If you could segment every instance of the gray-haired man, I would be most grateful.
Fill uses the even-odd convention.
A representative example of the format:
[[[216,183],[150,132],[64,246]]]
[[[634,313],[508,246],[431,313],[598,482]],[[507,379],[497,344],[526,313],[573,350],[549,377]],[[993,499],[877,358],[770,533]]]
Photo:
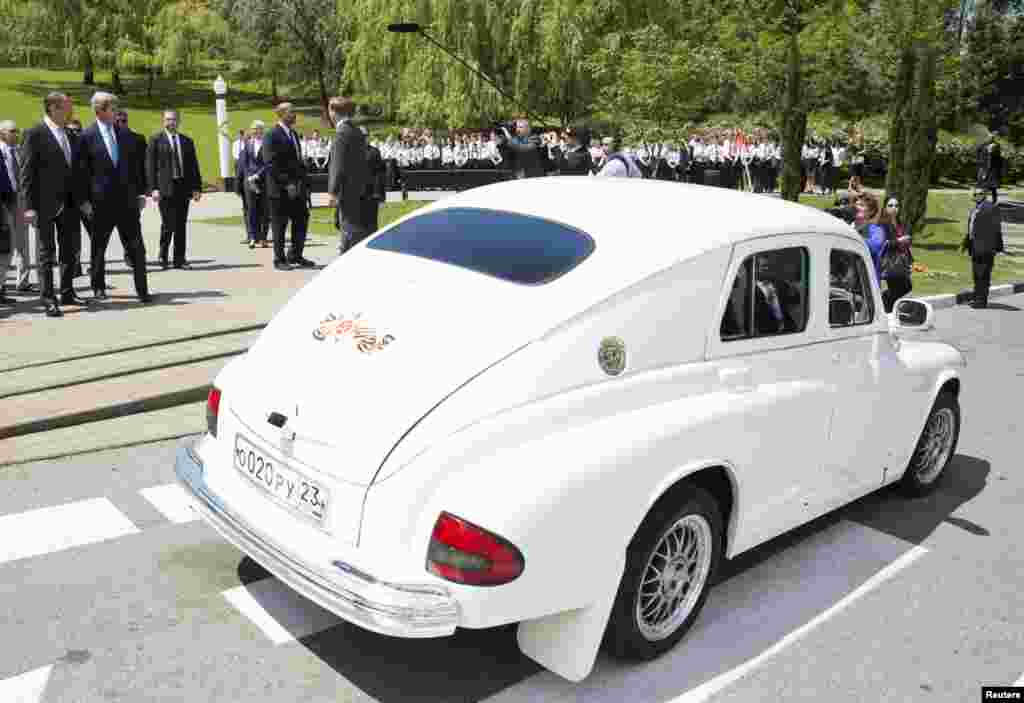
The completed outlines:
[[[15,290],[22,293],[38,293],[39,287],[28,282],[32,259],[38,261],[38,250],[30,259],[28,226],[24,218],[25,202],[19,193],[20,163],[18,152],[20,132],[14,120],[5,120],[0,123],[0,196],[4,210],[3,216],[10,235],[11,261],[15,267],[16,275]],[[4,282],[0,278],[0,286]]]

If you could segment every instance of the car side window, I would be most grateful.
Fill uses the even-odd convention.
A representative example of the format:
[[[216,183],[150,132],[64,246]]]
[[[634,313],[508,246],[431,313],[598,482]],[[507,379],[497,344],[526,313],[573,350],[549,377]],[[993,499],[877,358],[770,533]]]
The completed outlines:
[[[808,297],[810,273],[809,251],[802,247],[791,247],[757,253],[745,259],[737,271],[720,325],[720,333],[722,341],[730,341],[803,332],[806,328],[809,314]]]
[[[868,272],[863,256],[847,250],[833,249],[830,254],[829,322],[831,327],[844,327],[871,323],[875,316],[873,296]]]

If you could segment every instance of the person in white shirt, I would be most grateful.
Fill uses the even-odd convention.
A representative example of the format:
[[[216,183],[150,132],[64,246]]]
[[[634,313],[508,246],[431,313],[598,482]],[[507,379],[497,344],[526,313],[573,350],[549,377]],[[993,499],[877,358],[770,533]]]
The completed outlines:
[[[236,164],[239,159],[241,152],[244,147],[246,140],[245,130],[239,130],[237,138],[232,142],[232,155]]]

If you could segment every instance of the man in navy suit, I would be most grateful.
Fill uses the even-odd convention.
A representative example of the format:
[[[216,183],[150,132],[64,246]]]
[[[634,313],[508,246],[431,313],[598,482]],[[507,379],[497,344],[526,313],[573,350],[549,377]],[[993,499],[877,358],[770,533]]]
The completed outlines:
[[[28,281],[31,265],[28,228],[23,216],[25,208],[18,192],[20,161],[18,151],[20,139],[20,131],[13,120],[0,121],[0,202],[6,207],[6,222],[12,238],[11,264],[15,268],[16,280],[16,291],[22,293],[39,293],[39,288]],[[31,258],[38,259],[38,252]]]
[[[90,205],[83,202],[80,174],[77,168],[79,141],[65,129],[71,108],[70,100],[62,93],[52,92],[43,99],[45,116],[40,123],[26,131],[20,155],[20,194],[25,203],[24,220],[36,229],[39,250],[38,269],[42,299],[47,316],[59,318],[62,314],[54,289],[53,268],[58,246],[61,254],[60,302],[71,305],[82,305],[86,302],[77,296],[73,288],[73,277],[78,264],[80,241],[79,207],[88,217],[92,214]]]
[[[290,270],[293,266],[312,268],[317,265],[303,256],[309,217],[309,185],[306,165],[302,156],[301,141],[294,129],[296,118],[292,103],[280,103],[275,110],[280,121],[264,137],[262,149],[267,173],[266,184],[270,218],[274,241],[274,267],[279,270]],[[291,246],[286,256],[284,245],[285,230],[291,224]]]
[[[113,228],[117,227],[127,261],[131,262],[136,292],[140,301],[146,303],[150,302],[146,277],[145,250],[141,231],[139,214],[146,204],[146,185],[138,143],[130,133],[114,124],[118,97],[106,92],[96,92],[90,101],[97,121],[83,132],[79,159],[85,184],[85,199],[92,204],[91,231],[91,259],[90,274],[92,289],[97,300],[106,300],[105,262],[107,248]]]
[[[265,125],[261,120],[252,122],[250,138],[244,141],[238,157],[237,168],[238,186],[245,203],[245,212],[249,249],[253,249],[258,241],[265,247],[267,243],[266,238],[268,230],[266,184],[266,162],[264,158],[263,145]]]

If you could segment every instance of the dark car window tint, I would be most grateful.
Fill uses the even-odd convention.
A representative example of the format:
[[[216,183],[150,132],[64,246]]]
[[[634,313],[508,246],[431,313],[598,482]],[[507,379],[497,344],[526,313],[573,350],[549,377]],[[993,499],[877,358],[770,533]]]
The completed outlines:
[[[452,208],[427,213],[409,219],[373,238],[367,243],[367,248],[413,255],[450,264],[520,284],[536,285],[551,282],[574,268],[593,252],[596,243],[589,235],[565,225],[539,218],[508,212],[482,209]]]
[[[808,321],[809,257],[807,249],[799,246],[762,252],[749,257],[742,263],[733,282],[720,325],[721,340],[726,341],[804,332]]]

